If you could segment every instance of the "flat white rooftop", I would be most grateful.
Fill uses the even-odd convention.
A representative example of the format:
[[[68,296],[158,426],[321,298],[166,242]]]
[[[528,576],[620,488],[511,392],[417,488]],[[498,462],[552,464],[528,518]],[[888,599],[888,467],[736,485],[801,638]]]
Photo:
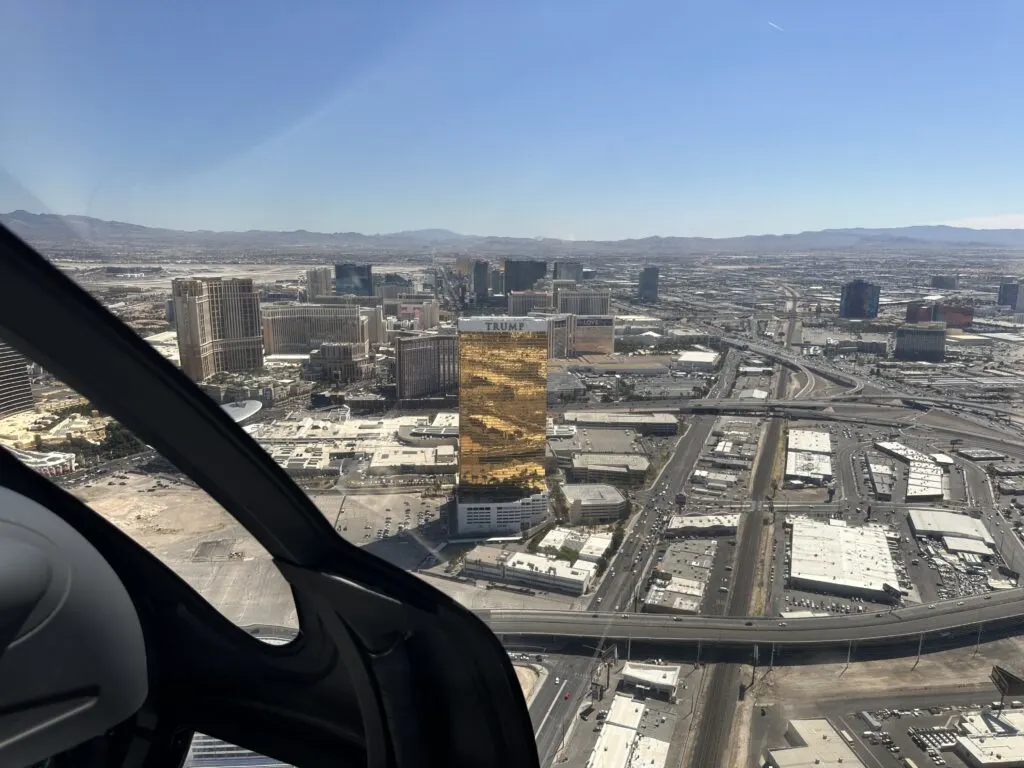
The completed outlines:
[[[800,452],[791,450],[786,453],[786,467],[785,474],[787,478],[792,478],[812,480],[816,482],[823,482],[832,478],[832,472],[831,457],[826,454],[807,452]]]
[[[837,587],[882,593],[884,583],[897,588],[899,583],[884,530],[874,526],[849,527],[832,525],[803,517],[793,517],[792,521],[792,546],[790,572],[792,579],[797,579],[823,590]]]
[[[769,750],[773,762],[781,768],[863,768],[864,764],[845,742],[833,726],[826,719],[791,720],[788,737],[795,743],[791,747]]]
[[[911,525],[916,535],[937,537],[952,536],[982,541],[990,545],[994,545],[994,540],[985,527],[981,520],[969,516],[948,511],[928,508],[913,508],[907,511]]]
[[[926,463],[931,463],[931,459],[928,455],[897,442],[877,441],[874,444],[877,449],[901,459],[906,462],[918,461]]]
[[[582,483],[580,484],[564,484],[561,489],[568,505],[578,501],[585,507],[594,505],[599,506],[610,504],[617,504],[625,501],[623,493],[613,486],[605,484],[596,484]]]
[[[669,530],[690,529],[711,529],[723,527],[735,529],[738,525],[739,513],[708,515],[672,515],[665,529]]]
[[[621,695],[615,695],[609,709],[606,724],[614,724],[635,730],[639,728],[645,708],[642,702],[636,700],[629,696]]]
[[[980,540],[954,536],[943,536],[943,543],[950,552],[975,554],[979,555],[988,556],[992,555],[992,548]]]
[[[622,671],[622,677],[632,682],[651,686],[663,690],[667,688],[676,689],[680,673],[680,667],[676,666],[633,663],[626,663]]]
[[[669,742],[641,735],[637,741],[630,762],[630,768],[662,768],[666,765],[670,744]]]
[[[831,454],[831,436],[829,432],[824,431],[797,429],[791,429],[788,434],[788,450],[814,453]]]
[[[595,745],[587,762],[587,768],[625,768],[633,750],[634,743],[637,738],[637,733],[634,729],[612,724],[607,724],[602,728]]]

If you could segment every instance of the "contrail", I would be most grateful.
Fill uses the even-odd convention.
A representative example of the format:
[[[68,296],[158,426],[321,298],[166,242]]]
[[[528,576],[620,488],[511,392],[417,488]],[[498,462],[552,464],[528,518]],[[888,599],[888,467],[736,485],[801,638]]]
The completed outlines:
[[[785,30],[780,26],[771,21],[767,21],[768,25],[781,32],[785,32]]]

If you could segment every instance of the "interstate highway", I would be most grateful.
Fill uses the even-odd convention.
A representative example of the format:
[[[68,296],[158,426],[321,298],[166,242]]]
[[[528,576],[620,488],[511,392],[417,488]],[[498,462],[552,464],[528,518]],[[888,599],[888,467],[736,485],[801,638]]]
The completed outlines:
[[[585,611],[544,611],[500,610],[478,611],[477,615],[498,635],[568,637],[716,643],[731,645],[775,643],[782,645],[821,645],[868,641],[897,640],[977,625],[985,622],[1024,618],[1024,590],[1014,589],[1005,592],[942,602],[888,611],[834,617],[787,619],[782,627],[779,618],[764,617],[668,616],[653,614],[622,614]]]

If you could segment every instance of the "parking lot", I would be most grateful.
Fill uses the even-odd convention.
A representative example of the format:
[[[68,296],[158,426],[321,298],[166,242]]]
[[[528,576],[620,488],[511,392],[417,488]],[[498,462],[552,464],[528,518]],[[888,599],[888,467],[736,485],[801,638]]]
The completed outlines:
[[[849,733],[854,740],[853,749],[864,758],[867,765],[902,765],[903,758],[910,758],[921,768],[928,766],[948,766],[952,768],[966,768],[967,764],[952,751],[958,734],[957,723],[962,716],[977,717],[978,713],[997,714],[998,694],[993,691],[994,701],[986,702],[981,696],[937,698],[933,701],[923,701],[915,706],[908,706],[846,713],[834,720],[836,727]],[[1024,707],[1024,702],[1007,699],[1004,704],[1009,710]],[[864,719],[862,712],[866,712],[876,723]]]
[[[889,546],[901,590],[905,593],[900,604],[923,603],[967,597],[991,592],[990,582],[1005,582],[1009,577],[1001,556],[994,550],[991,557],[981,563],[968,563],[946,550],[939,539],[916,539],[911,530],[906,510],[903,505],[871,504],[871,522],[882,525],[897,536],[890,537]],[[784,531],[780,521],[777,526],[772,565],[773,583],[771,603],[775,611],[811,611],[825,613],[846,613],[888,610],[887,603],[841,597],[829,594],[789,589],[787,578],[789,567],[788,557],[790,545],[788,532]],[[867,506],[848,508],[839,504],[835,509],[799,513],[820,519],[839,517],[852,526],[864,525],[867,520]]]
[[[394,493],[390,494],[318,494],[310,496],[335,529],[350,543],[370,549],[373,553],[406,570],[413,570],[429,567],[436,563],[435,551],[445,538],[444,527],[440,519],[440,507],[443,499],[422,497],[419,493]]]

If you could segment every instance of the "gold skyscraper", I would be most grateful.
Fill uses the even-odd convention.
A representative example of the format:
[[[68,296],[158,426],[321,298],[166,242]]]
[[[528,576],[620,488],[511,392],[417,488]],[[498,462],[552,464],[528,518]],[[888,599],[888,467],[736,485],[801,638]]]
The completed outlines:
[[[547,511],[545,472],[548,339],[546,319],[504,316],[463,318],[458,322],[460,414],[459,533],[516,532],[542,519]]]

